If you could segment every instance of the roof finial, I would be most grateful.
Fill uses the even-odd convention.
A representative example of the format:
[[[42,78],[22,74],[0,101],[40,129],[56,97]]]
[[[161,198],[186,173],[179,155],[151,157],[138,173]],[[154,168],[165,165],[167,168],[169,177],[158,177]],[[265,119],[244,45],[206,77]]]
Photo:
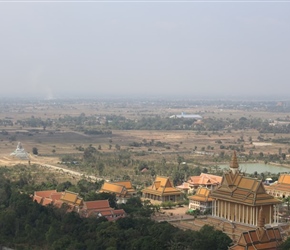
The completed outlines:
[[[238,169],[239,167],[239,165],[237,160],[236,151],[234,151],[230,164],[230,168],[233,169],[231,168]]]

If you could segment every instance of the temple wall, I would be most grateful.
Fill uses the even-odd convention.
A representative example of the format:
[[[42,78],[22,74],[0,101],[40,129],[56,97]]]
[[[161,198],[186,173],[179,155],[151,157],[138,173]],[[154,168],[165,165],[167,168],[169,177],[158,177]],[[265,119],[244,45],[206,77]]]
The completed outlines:
[[[227,220],[256,226],[258,225],[259,217],[259,211],[261,207],[259,206],[250,206],[237,203],[220,200],[214,202],[213,209],[213,215]],[[263,216],[265,220],[265,224],[270,224],[274,222],[274,211],[275,209],[273,205],[264,205],[263,208]]]

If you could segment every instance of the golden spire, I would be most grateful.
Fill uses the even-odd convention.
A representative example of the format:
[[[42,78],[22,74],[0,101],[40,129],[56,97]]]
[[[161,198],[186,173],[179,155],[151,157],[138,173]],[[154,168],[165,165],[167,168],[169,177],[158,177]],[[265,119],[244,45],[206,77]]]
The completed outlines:
[[[238,169],[239,167],[239,165],[237,160],[236,151],[234,151],[230,164],[230,168],[233,169]]]

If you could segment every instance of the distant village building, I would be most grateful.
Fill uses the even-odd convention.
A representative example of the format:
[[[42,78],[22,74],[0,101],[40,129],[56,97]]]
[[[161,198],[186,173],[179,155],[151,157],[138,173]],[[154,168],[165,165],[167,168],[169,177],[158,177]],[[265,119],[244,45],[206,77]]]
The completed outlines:
[[[24,149],[21,143],[22,142],[18,142],[18,144],[16,150],[10,154],[12,156],[17,158],[21,160],[28,160],[30,159],[29,155]]]
[[[197,210],[197,209],[201,211],[203,213],[208,210],[209,211],[211,211],[212,207],[212,203],[213,199],[210,196],[210,192],[211,190],[205,187],[199,187],[195,195],[191,196],[188,197],[189,201],[189,209]]]
[[[193,176],[189,177],[189,179],[181,185],[179,186],[177,186],[177,188],[189,194],[191,194],[196,191],[199,187],[204,187],[208,188],[212,190],[216,188],[217,186],[221,184],[222,178],[221,176],[213,175],[211,174],[201,173],[200,176]]]
[[[278,223],[278,206],[281,202],[277,199],[267,193],[263,184],[262,181],[252,178],[244,176],[239,170],[239,166],[237,161],[236,152],[234,152],[230,165],[230,170],[226,173],[223,176],[221,184],[217,189],[213,190],[210,197],[214,199],[213,204],[212,215],[219,218],[246,224],[254,226],[258,226],[258,215],[260,207],[264,211],[266,224]]]
[[[103,192],[115,194],[117,199],[117,203],[119,204],[126,203],[128,199],[129,199],[135,196],[136,195],[136,191],[132,186],[132,185],[131,181],[123,181],[119,182],[105,182],[102,186],[99,192]]]
[[[275,196],[273,197],[282,198],[288,198],[286,197],[290,196],[290,174],[281,174],[277,182],[265,187],[266,190],[268,194]]]
[[[179,201],[183,199],[183,194],[179,189],[175,188],[171,180],[167,177],[157,176],[155,180],[152,185],[142,190],[142,194],[144,199],[149,199],[161,202],[171,201],[174,202]]]
[[[183,112],[179,115],[173,115],[168,118],[177,118],[192,119],[201,120],[202,118],[202,116],[194,114],[187,114]]]

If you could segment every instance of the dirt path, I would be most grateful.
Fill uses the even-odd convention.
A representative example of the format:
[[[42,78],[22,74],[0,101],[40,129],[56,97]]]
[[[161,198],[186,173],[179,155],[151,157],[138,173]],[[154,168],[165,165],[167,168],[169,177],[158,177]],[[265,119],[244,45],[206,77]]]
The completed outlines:
[[[74,176],[83,177],[89,179],[93,181],[99,181],[104,179],[100,178],[93,175],[87,175],[86,173],[72,170],[70,170],[64,167],[56,166],[56,164],[55,159],[51,158],[47,158],[37,157],[34,156],[30,158],[30,164],[34,164],[39,165],[43,167],[52,169],[56,171],[56,172],[60,172],[67,173]],[[17,159],[7,156],[4,156],[0,157],[0,166],[4,166],[13,167],[14,165],[21,164],[29,164],[27,160],[21,160]]]

